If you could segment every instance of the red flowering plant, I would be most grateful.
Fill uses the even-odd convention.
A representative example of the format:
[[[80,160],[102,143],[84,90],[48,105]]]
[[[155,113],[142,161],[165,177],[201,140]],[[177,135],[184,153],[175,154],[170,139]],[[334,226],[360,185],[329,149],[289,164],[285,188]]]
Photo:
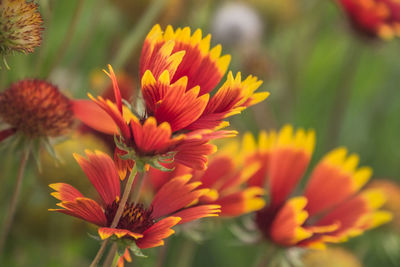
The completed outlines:
[[[391,39],[394,37],[399,36],[400,32],[400,2],[396,0],[338,0],[338,3],[342,8],[356,30],[365,35],[371,37],[376,37],[386,39]]]
[[[189,28],[173,30],[169,25],[164,33],[157,24],[149,33],[145,40],[141,55],[140,66],[141,91],[143,102],[133,107],[121,98],[117,79],[111,67],[107,73],[114,84],[115,102],[105,100],[101,97],[90,98],[113,119],[99,120],[99,111],[94,109],[89,110],[85,102],[75,103],[74,109],[78,117],[88,125],[101,131],[116,135],[116,142],[117,146],[115,159],[119,162],[120,177],[124,178],[133,165],[133,161],[144,166],[149,164],[156,168],[163,169],[159,161],[172,160],[190,167],[198,169],[206,169],[207,156],[215,151],[215,146],[208,142],[213,139],[234,136],[236,131],[218,130],[229,125],[223,119],[263,100],[268,96],[268,92],[254,93],[262,83],[256,77],[250,76],[242,81],[240,72],[235,77],[229,72],[227,80],[211,98],[209,94],[217,85],[225,74],[230,60],[230,55],[221,56],[221,48],[219,44],[210,50],[210,34],[203,38],[200,30],[196,30],[192,35]]]
[[[297,189],[301,180],[307,170],[315,144],[315,135],[313,130],[307,131],[300,129],[294,131],[292,126],[286,125],[278,132],[273,131],[260,133],[258,143],[250,133],[245,134],[242,145],[243,160],[247,166],[258,162],[262,167],[248,179],[248,185],[257,186],[267,189],[268,202],[265,207],[255,212],[254,226],[259,230],[260,235],[255,240],[268,240],[277,247],[290,248],[324,248],[326,244],[343,242],[352,237],[360,235],[367,230],[387,222],[391,220],[392,214],[386,211],[379,210],[385,201],[385,196],[382,190],[368,188],[361,190],[370,178],[372,174],[372,169],[368,167],[358,167],[359,159],[358,155],[354,154],[347,155],[347,149],[341,147],[333,150],[324,156],[320,162],[312,170],[304,190]]]
[[[164,245],[164,240],[175,232],[171,229],[174,225],[185,223],[205,217],[217,216],[220,211],[220,206],[215,204],[209,205],[199,204],[198,199],[210,191],[199,187],[200,183],[193,181],[191,175],[178,176],[171,179],[161,187],[148,206],[139,202],[126,202],[123,206],[120,218],[115,220],[123,196],[121,193],[119,176],[114,162],[106,153],[86,151],[87,158],[76,154],[74,155],[77,161],[96,190],[100,198],[99,202],[86,197],[71,185],[63,183],[57,183],[48,185],[56,191],[51,194],[62,202],[56,204],[61,208],[49,210],[55,211],[76,217],[98,226],[98,234],[102,240],[109,239],[118,243],[122,256],[127,247],[137,255],[142,255],[139,250]]]

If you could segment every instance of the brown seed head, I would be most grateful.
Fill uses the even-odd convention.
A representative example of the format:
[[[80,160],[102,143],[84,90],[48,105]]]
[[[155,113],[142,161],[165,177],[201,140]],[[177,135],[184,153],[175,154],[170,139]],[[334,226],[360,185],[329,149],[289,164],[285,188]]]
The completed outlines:
[[[0,0],[0,54],[4,55],[14,51],[26,53],[32,53],[35,47],[40,46],[42,38],[41,33],[43,30],[42,25],[43,21],[39,12],[37,11],[38,5],[32,2],[26,2],[26,0]]]
[[[73,120],[73,116],[72,105],[69,99],[59,92],[57,87],[44,81],[36,80],[23,80],[11,85],[10,88],[0,94],[0,118],[18,131],[30,137],[40,137],[49,136],[53,137],[61,135],[72,126]]]

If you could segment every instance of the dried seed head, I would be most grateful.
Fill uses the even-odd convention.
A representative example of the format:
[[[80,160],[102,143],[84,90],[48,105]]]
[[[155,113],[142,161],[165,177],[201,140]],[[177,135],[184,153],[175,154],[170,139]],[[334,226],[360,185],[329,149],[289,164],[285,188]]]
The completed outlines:
[[[73,121],[73,116],[72,105],[69,99],[59,92],[57,87],[44,81],[36,80],[23,80],[11,85],[10,88],[0,94],[0,117],[4,122],[8,123],[11,127],[29,137],[44,137],[48,136],[53,137],[64,134],[72,125]]]
[[[42,38],[41,33],[43,30],[42,25],[43,21],[39,12],[37,11],[38,5],[32,2],[26,2],[26,0],[0,0],[0,54],[6,55],[13,51],[28,53],[32,53],[35,47],[40,46]]]

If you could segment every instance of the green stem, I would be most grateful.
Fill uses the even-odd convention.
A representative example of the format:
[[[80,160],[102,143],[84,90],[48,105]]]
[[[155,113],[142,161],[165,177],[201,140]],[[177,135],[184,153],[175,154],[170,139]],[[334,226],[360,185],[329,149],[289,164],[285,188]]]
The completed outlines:
[[[8,214],[6,215],[4,224],[1,232],[0,241],[0,258],[1,258],[5,243],[12,224],[13,222],[21,190],[23,178],[29,156],[30,150],[30,145],[28,145],[23,153],[21,160],[20,165],[17,176],[15,190],[13,194],[8,212]]]
[[[111,265],[113,261],[113,257],[114,259],[117,254],[117,251],[118,247],[116,243],[114,243],[111,247],[104,261],[103,266],[104,267],[112,266]]]
[[[137,168],[136,163],[130,174],[127,182],[125,186],[124,192],[121,199],[115,216],[110,226],[110,228],[115,228],[118,224],[124,210],[127,201],[131,191],[132,185],[135,179],[137,172]],[[106,239],[103,243],[91,264],[90,267],[93,267],[98,266],[97,265],[100,260],[109,241],[109,239]]]
[[[134,203],[138,203],[138,202],[140,198],[140,194],[142,190],[143,187],[146,174],[147,173],[139,173],[138,178],[138,183],[134,189],[134,193],[133,191],[131,198],[132,197]]]
[[[168,239],[167,239],[164,244],[165,245],[161,246],[158,252],[157,262],[156,263],[156,267],[163,267],[165,264],[166,254],[167,256],[168,244],[169,244]]]
[[[143,38],[145,34],[151,26],[151,25],[163,9],[166,3],[166,0],[153,0],[149,7],[142,16],[136,27],[133,28],[131,32],[129,32],[126,38],[123,42],[118,52],[111,65],[116,69],[122,68],[130,57],[132,52],[135,51],[138,46]]]
[[[55,54],[53,62],[51,62],[49,66],[48,71],[44,77],[48,77],[53,70],[57,67],[64,57],[75,33],[78,24],[79,18],[80,15],[83,8],[84,0],[78,0],[78,2],[73,14],[72,18],[70,23],[66,34],[61,46]]]
[[[176,267],[187,267],[192,266],[193,258],[195,255],[197,244],[191,240],[189,239],[185,239],[182,243],[181,249],[180,256],[177,260]]]
[[[259,256],[256,261],[255,266],[260,267],[264,267],[273,266],[274,258],[275,260],[274,254],[277,254],[278,250],[274,245],[270,246],[267,247],[263,246],[262,247]]]
[[[120,257],[117,252],[116,254],[115,252],[114,256],[113,263],[112,261],[111,267],[116,267],[118,263],[119,257]]]
[[[340,134],[342,128],[345,115],[348,109],[351,98],[354,88],[353,83],[356,73],[358,69],[357,67],[362,56],[362,47],[350,43],[348,48],[344,57],[343,66],[340,73],[340,80],[337,86],[336,94],[334,98],[330,116],[328,129],[327,136],[327,149],[331,149],[337,145]]]

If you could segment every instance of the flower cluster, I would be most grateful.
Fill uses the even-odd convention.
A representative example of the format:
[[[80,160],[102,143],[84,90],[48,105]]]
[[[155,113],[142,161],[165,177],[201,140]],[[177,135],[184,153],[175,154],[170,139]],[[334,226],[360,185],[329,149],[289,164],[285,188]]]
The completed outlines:
[[[302,194],[293,196],[300,181],[306,172],[314,148],[315,138],[314,132],[301,129],[294,131],[292,126],[286,125],[278,133],[273,130],[269,133],[263,132],[259,135],[258,145],[250,133],[245,135],[243,143],[244,154],[247,162],[258,162],[265,167],[248,180],[250,184],[268,187],[269,197],[269,202],[267,206],[256,212],[255,221],[264,237],[282,246],[294,246],[318,248],[324,247],[326,243],[336,243],[345,241],[349,238],[362,234],[366,230],[377,226],[390,220],[392,215],[388,212],[379,210],[386,200],[382,190],[372,189],[359,190],[365,185],[372,175],[372,170],[368,167],[358,167],[359,157],[355,154],[347,155],[347,150],[342,147],[333,150],[324,156],[312,171]]]
[[[192,176],[188,175],[176,177],[165,184],[154,197],[149,207],[145,207],[143,204],[131,202],[125,204],[121,218],[115,228],[110,228],[118,208],[121,196],[120,189],[120,180],[112,159],[104,153],[98,151],[94,152],[86,151],[87,159],[79,155],[74,156],[101,198],[99,203],[82,195],[79,191],[70,185],[63,183],[50,184],[50,187],[56,191],[51,194],[61,201],[58,205],[62,209],[49,209],[52,210],[74,216],[99,226],[98,232],[102,240],[113,237],[127,241],[135,242],[138,247],[143,249],[163,245],[163,240],[175,232],[170,227],[204,217],[217,216],[220,211],[218,205],[192,205],[196,200],[203,195],[207,194],[208,189],[198,189],[199,183],[190,182]]]
[[[211,46],[211,35],[204,36],[200,28],[192,32],[189,27],[173,29],[170,25],[163,30],[156,24],[146,36],[140,56],[138,88],[133,83],[134,79],[123,75],[116,75],[110,64],[105,71],[109,86],[102,96],[88,95],[90,99],[70,99],[61,93],[56,86],[43,80],[25,79],[11,84],[8,89],[0,93],[0,142],[4,144],[13,137],[29,141],[22,159],[15,194],[5,234],[12,223],[25,165],[31,152],[37,156],[33,142],[47,142],[49,138],[64,135],[74,129],[74,118],[84,123],[75,128],[78,133],[87,132],[98,134],[110,143],[113,150],[110,155],[100,151],[85,150],[86,156],[72,154],[94,188],[95,196],[87,197],[70,184],[59,182],[50,184],[51,195],[60,201],[57,208],[48,210],[73,216],[96,226],[101,247],[92,264],[97,264],[109,241],[118,246],[118,254],[110,247],[110,254],[115,253],[114,265],[123,266],[124,260],[131,261],[131,251],[137,256],[144,256],[140,250],[164,245],[165,239],[175,233],[174,227],[208,217],[232,218],[244,215],[251,217],[261,237],[281,247],[323,248],[329,243],[340,243],[392,219],[391,213],[381,210],[386,200],[385,192],[395,192],[391,186],[379,185],[363,189],[372,175],[371,167],[359,167],[359,157],[341,146],[327,153],[310,172],[303,189],[299,186],[308,169],[315,146],[315,131],[301,129],[295,130],[288,124],[279,131],[260,131],[257,142],[252,134],[246,133],[241,141],[232,138],[217,149],[216,140],[237,136],[236,130],[225,130],[229,125],[228,118],[266,99],[270,93],[258,91],[262,83],[257,77],[228,71],[231,57],[223,54],[221,45]],[[41,43],[42,20],[35,3],[22,0],[0,0],[0,55],[15,51],[30,53]],[[354,26],[369,36],[390,38],[400,34],[400,2],[396,0],[339,0],[340,4],[349,15]],[[0,255],[5,238],[0,236]]]
[[[395,0],[339,0],[339,3],[347,14],[352,24],[357,30],[365,35],[372,37],[379,37],[385,39],[391,39],[394,37],[399,36],[400,32],[400,3]]]
[[[221,56],[221,46],[217,45],[210,50],[210,34],[203,38],[201,31],[197,29],[192,35],[189,28],[173,30],[169,25],[163,33],[160,26],[156,24],[147,36],[142,51],[140,61],[140,68],[141,92],[145,103],[142,111],[139,106],[135,109],[123,103],[117,80],[113,70],[110,65],[107,74],[113,82],[115,97],[115,103],[101,97],[95,98],[91,96],[92,100],[108,114],[112,119],[99,120],[92,117],[90,111],[100,113],[96,110],[88,110],[87,103],[83,102],[75,106],[76,115],[89,126],[104,132],[120,135],[119,144],[116,153],[116,161],[120,158],[128,159],[119,163],[121,176],[124,177],[133,164],[128,160],[143,161],[161,169],[160,160],[172,158],[177,162],[196,169],[206,169],[207,156],[215,151],[215,146],[208,143],[212,139],[234,136],[237,132],[218,130],[229,125],[224,119],[232,115],[239,113],[244,109],[261,101],[268,97],[268,92],[255,93],[261,83],[256,77],[249,76],[243,81],[239,72],[234,78],[232,72],[228,73],[227,81],[210,98],[210,93],[217,85],[225,74],[230,60],[230,55]]]

